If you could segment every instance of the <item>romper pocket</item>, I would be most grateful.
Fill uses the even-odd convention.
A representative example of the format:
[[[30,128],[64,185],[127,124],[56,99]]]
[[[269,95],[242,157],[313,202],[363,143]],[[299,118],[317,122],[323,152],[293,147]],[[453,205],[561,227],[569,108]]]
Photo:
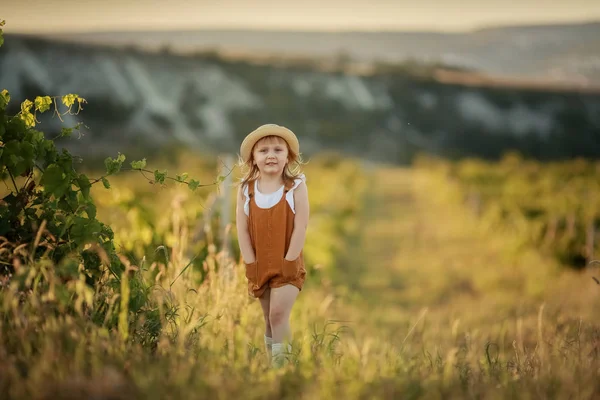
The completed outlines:
[[[258,279],[256,261],[255,262],[249,263],[245,263],[245,274],[248,281],[254,284],[256,284]]]
[[[294,279],[298,276],[299,272],[299,261],[300,257],[297,257],[295,260],[291,261],[288,260],[284,257],[283,259],[282,274],[284,278],[289,279]]]

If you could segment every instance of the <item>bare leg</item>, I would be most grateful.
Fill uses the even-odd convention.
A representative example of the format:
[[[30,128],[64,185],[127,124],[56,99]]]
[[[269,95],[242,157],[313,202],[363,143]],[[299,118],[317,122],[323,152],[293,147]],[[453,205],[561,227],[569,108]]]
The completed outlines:
[[[292,285],[285,285],[285,286],[271,289],[270,298],[270,303],[269,322],[270,320],[273,343],[282,343],[285,341],[290,339],[290,327],[289,320],[292,308],[299,293],[299,289]]]
[[[269,317],[270,309],[270,288],[267,288],[263,295],[259,299],[263,313],[265,324],[265,335],[264,333],[265,350],[267,354],[268,360],[271,360],[272,354],[272,333],[270,321]]]
[[[263,294],[259,299],[263,313],[264,317],[265,325],[265,336],[272,337],[272,332],[269,315],[270,313],[270,306],[271,288],[267,288]]]

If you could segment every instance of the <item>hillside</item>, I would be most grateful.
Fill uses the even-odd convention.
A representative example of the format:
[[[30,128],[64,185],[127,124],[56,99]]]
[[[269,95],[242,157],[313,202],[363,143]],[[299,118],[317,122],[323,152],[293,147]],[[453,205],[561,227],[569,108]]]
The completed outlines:
[[[6,42],[0,53],[0,87],[8,89],[15,103],[38,95],[76,93],[88,100],[84,113],[65,122],[72,125],[79,119],[88,127],[82,139],[67,144],[81,153],[101,156],[130,148],[158,149],[171,144],[212,151],[235,152],[242,137],[256,126],[269,121],[288,125],[302,136],[304,152],[309,155],[321,149],[331,149],[376,160],[406,163],[419,151],[450,157],[473,155],[494,159],[508,150],[517,150],[528,156],[544,159],[569,158],[577,156],[596,157],[600,156],[600,92],[575,88],[543,87],[481,79],[481,75],[446,70],[414,63],[380,65],[370,73],[348,72],[343,57],[335,64],[319,64],[302,58],[293,63],[254,63],[240,59],[225,59],[209,52],[184,57],[167,52],[147,53],[136,50],[56,42],[24,37],[6,36]],[[49,131],[59,129],[57,118],[43,121]]]

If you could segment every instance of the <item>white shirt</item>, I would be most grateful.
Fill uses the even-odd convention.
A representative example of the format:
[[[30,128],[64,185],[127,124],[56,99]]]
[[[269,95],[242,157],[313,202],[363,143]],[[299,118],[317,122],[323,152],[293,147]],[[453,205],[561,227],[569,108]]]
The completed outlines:
[[[256,179],[254,185],[255,200],[256,204],[259,208],[266,209],[270,208],[277,204],[281,199],[284,190],[284,186],[282,186],[275,192],[268,194],[264,194],[259,191],[257,181]],[[306,175],[302,174],[294,180],[294,185],[286,194],[286,200],[290,206],[291,210],[295,213],[294,200],[293,192],[301,183],[306,181]],[[243,193],[245,197],[244,211],[247,216],[249,215],[249,206],[250,201],[247,184],[246,186],[245,184]]]

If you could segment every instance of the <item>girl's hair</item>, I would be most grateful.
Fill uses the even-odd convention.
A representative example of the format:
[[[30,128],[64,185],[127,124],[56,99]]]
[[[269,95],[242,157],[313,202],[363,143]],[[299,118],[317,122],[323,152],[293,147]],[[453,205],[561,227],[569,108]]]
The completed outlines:
[[[282,177],[284,182],[285,187],[289,188],[293,186],[294,181],[301,173],[301,167],[304,163],[300,154],[295,154],[284,139],[275,135],[270,135],[262,138],[258,141],[254,145],[249,158],[245,163],[240,157],[239,163],[240,167],[247,169],[240,181],[241,187],[259,178],[260,172],[257,166],[253,163],[254,159],[253,155],[254,147],[264,141],[276,140],[284,142],[288,150],[288,162],[284,168]]]

